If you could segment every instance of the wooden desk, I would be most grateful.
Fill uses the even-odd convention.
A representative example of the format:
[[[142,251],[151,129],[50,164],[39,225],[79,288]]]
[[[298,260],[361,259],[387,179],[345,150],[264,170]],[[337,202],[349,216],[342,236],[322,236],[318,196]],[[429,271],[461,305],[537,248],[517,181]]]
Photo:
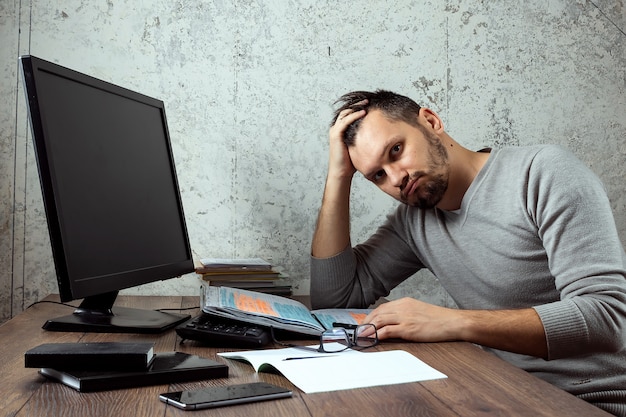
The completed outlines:
[[[294,389],[294,398],[192,412],[194,416],[260,416],[419,416],[569,416],[610,416],[605,412],[510,365],[468,343],[440,343],[432,344],[386,343],[379,346],[380,350],[404,349],[447,375],[448,379],[305,395],[281,375],[264,373],[256,374],[249,365],[216,357],[217,349],[189,342],[182,345],[174,330],[158,335],[72,333],[48,332],[41,329],[45,319],[68,314],[68,307],[48,303],[36,305],[0,326],[1,359],[0,414],[10,416],[119,416],[191,416],[190,412],[179,410],[159,401],[158,394],[162,392],[255,381],[265,381]],[[87,342],[112,341],[154,341],[157,351],[181,351],[225,362],[229,365],[229,378],[92,393],[79,393],[64,385],[49,381],[37,374],[37,370],[24,367],[24,352],[43,342]],[[120,296],[117,305],[152,309],[190,307],[198,305],[198,297],[162,297]],[[53,296],[46,299],[59,299]]]

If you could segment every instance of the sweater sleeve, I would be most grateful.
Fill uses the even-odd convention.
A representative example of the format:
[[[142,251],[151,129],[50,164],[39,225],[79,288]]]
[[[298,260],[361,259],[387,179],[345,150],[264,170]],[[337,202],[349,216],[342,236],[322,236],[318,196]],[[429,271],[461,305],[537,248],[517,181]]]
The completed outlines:
[[[310,290],[312,307],[316,309],[323,308],[364,308],[373,304],[381,297],[387,296],[392,289],[424,266],[415,252],[415,243],[411,244],[406,224],[399,220],[407,208],[402,204],[367,241],[345,250],[333,257],[323,259],[311,257],[311,285]]]
[[[550,271],[555,280],[555,286],[560,295],[560,300],[534,307],[543,323],[548,344],[549,360],[600,351],[615,352],[625,347],[626,307],[626,257],[616,230],[609,201],[600,180],[580,161],[568,152],[556,147],[547,147],[538,153],[530,168],[527,207],[548,256]]]

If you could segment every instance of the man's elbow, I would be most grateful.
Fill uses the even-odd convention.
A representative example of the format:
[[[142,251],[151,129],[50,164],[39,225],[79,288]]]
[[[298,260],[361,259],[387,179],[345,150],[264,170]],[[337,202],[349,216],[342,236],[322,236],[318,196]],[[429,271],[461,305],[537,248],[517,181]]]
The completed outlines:
[[[626,350],[626,328],[623,326],[619,327],[616,327],[614,331],[606,339],[603,344],[604,350],[610,353],[615,353]]]
[[[334,298],[332,293],[331,295],[328,291],[323,291],[311,285],[310,292],[310,298],[311,308],[314,310],[318,309],[333,308],[343,308],[339,301]]]

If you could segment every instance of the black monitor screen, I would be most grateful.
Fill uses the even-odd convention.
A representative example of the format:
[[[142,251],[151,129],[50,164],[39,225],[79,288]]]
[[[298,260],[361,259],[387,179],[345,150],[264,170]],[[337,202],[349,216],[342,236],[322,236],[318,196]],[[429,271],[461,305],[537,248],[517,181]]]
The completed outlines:
[[[169,278],[193,271],[193,264],[169,138],[163,102],[31,56],[21,58],[33,132],[33,136],[61,299],[65,301],[101,295],[146,283]]]

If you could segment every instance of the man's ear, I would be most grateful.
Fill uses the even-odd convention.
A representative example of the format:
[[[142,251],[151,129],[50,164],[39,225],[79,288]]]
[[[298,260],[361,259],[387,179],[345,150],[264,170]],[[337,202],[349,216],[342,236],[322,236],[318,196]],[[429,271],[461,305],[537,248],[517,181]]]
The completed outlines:
[[[436,133],[444,133],[444,126],[442,121],[438,115],[432,110],[428,108],[422,107],[419,112],[418,121],[425,124],[431,128]]]

